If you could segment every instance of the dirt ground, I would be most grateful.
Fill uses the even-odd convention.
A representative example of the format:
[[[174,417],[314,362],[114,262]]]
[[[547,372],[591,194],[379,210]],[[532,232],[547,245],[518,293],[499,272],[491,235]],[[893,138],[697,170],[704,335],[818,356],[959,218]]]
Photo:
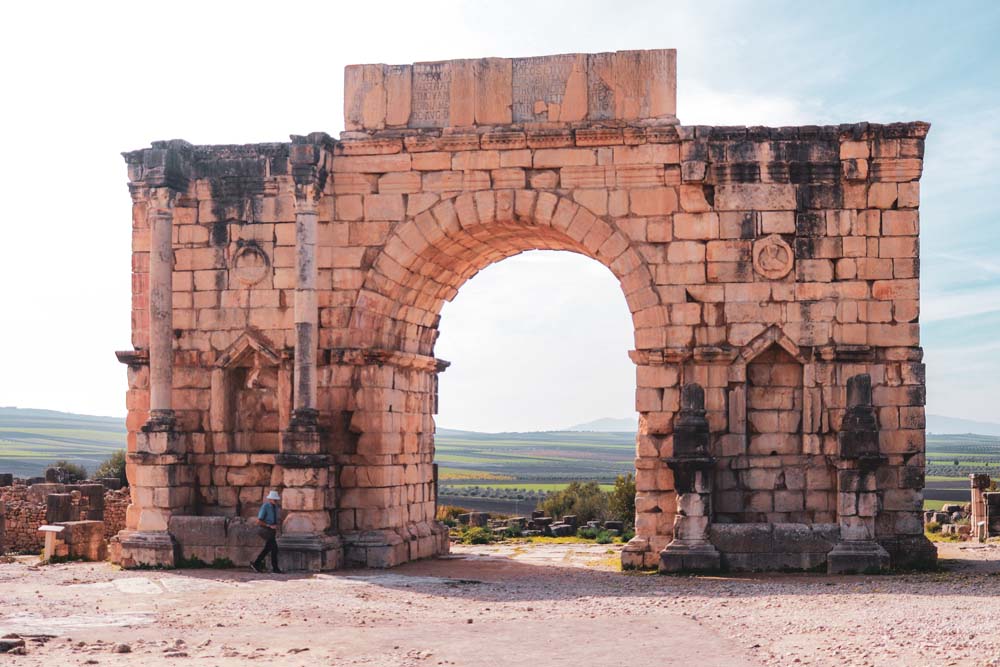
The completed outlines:
[[[939,573],[865,577],[830,577],[823,575],[766,575],[711,577],[670,577],[615,572],[617,551],[607,546],[558,545],[457,547],[448,559],[413,563],[391,571],[354,571],[317,575],[257,575],[243,570],[121,571],[109,565],[77,563],[38,567],[26,559],[0,566],[0,636],[15,632],[27,637],[27,655],[0,654],[0,665],[246,664],[314,665],[480,665],[499,666],[598,665],[661,666],[824,665],[953,665],[1000,666],[1000,546],[944,544],[940,550],[945,570]]]

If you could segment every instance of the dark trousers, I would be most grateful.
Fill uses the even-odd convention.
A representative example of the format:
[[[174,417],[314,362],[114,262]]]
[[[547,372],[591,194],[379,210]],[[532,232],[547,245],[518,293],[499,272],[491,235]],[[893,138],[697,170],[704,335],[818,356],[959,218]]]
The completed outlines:
[[[271,556],[271,560],[272,570],[278,570],[278,546],[276,540],[276,531],[265,527],[260,527],[260,534],[265,540],[265,547],[255,560],[255,564],[259,567],[262,567],[268,554]]]

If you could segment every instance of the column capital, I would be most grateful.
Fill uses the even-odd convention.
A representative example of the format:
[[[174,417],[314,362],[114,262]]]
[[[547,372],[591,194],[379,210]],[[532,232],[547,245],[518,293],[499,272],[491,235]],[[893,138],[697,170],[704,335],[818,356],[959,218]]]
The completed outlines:
[[[170,188],[157,186],[146,189],[146,197],[148,204],[147,216],[172,216],[177,197],[177,191]]]
[[[193,162],[194,146],[182,140],[152,142],[151,147],[122,153],[128,167],[130,185],[134,187],[163,188],[185,193],[193,176]]]
[[[323,192],[329,172],[328,160],[332,158],[332,149],[335,143],[326,133],[313,133],[306,136],[292,135],[289,150],[289,158],[294,184],[297,210],[314,208]]]

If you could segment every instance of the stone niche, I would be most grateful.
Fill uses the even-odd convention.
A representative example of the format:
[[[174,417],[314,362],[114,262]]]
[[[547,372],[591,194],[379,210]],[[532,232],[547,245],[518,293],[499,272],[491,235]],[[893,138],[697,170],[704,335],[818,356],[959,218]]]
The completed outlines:
[[[797,455],[802,453],[802,440],[801,435],[803,366],[778,345],[772,345],[747,365],[747,403],[748,451],[751,456],[774,456]]]
[[[822,442],[816,434],[815,405],[805,403],[816,398],[818,393],[803,386],[806,369],[813,370],[799,349],[776,328],[747,348],[743,357],[747,363],[739,370],[746,379],[730,389],[730,432],[738,434],[738,448],[725,452],[736,456],[722,456],[716,471],[716,520],[720,523],[782,523],[822,524],[836,522],[836,472],[829,458],[816,445]]]
[[[247,331],[219,356],[211,373],[211,400],[209,412],[210,442],[213,450],[215,465],[201,467],[201,474],[196,475],[202,512],[209,515],[246,516],[254,515],[271,482],[274,458],[279,451],[282,426],[287,424],[291,407],[291,370],[287,361],[274,351],[265,336],[253,331]]]

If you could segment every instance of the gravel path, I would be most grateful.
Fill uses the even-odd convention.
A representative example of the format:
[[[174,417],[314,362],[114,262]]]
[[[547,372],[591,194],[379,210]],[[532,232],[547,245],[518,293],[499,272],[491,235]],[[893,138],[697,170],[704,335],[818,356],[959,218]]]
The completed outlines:
[[[1000,667],[1000,547],[941,546],[947,569],[941,573],[868,577],[829,577],[821,575],[757,575],[741,577],[667,577],[613,572],[614,549],[574,545],[457,547],[451,558],[410,564],[389,572],[358,571],[310,576],[263,576],[237,571],[123,572],[105,564],[67,564],[38,568],[23,562],[0,565],[0,634],[43,635],[27,638],[27,656],[0,655],[0,662],[15,665],[244,664],[249,660],[281,665],[531,665],[688,665],[733,667],[743,665],[968,665]]]

